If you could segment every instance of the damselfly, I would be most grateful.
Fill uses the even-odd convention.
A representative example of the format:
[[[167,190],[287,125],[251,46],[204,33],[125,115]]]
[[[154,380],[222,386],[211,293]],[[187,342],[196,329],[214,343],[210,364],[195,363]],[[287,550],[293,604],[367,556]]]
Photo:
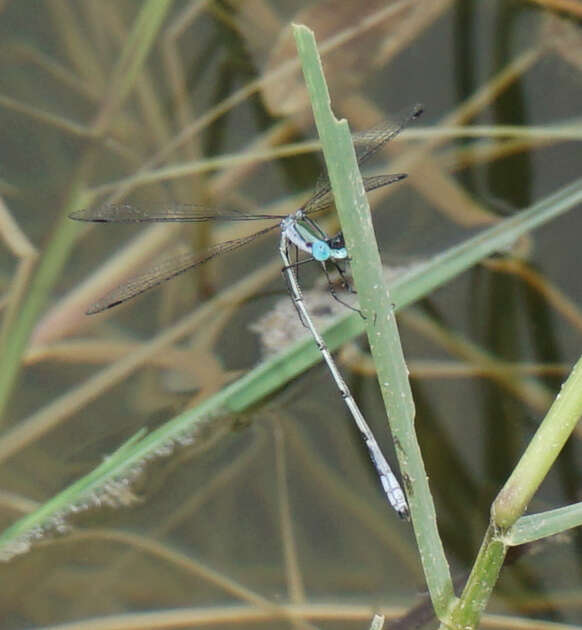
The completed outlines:
[[[356,424],[362,435],[388,500],[401,517],[408,517],[408,508],[403,491],[389,466],[321,336],[315,327],[305,306],[297,280],[288,253],[289,243],[309,254],[312,259],[321,263],[325,271],[325,262],[330,261],[337,266],[337,261],[346,260],[348,256],[341,232],[330,238],[310,216],[329,207],[334,202],[327,177],[321,177],[315,191],[306,203],[294,213],[283,217],[277,215],[261,214],[229,213],[188,204],[169,204],[140,208],[127,204],[107,204],[71,213],[70,218],[83,221],[120,223],[273,220],[277,223],[245,237],[216,245],[201,256],[188,254],[167,261],[118,287],[103,297],[86,312],[90,314],[98,313],[124,302],[177,275],[194,268],[222,254],[233,251],[278,228],[281,232],[279,249],[290,293],[303,323],[309,329]],[[422,106],[416,105],[395,123],[383,123],[367,131],[353,136],[359,166],[364,163],[386,143],[400,132],[403,127],[422,113]],[[405,173],[363,177],[365,191],[377,189],[405,178]]]
[[[88,309],[87,314],[98,313],[125,302],[171,278],[205,263],[219,256],[233,251],[278,228],[286,233],[288,240],[318,261],[343,259],[347,257],[341,233],[330,239],[309,216],[328,208],[334,203],[327,177],[321,176],[314,192],[303,206],[291,215],[253,214],[212,209],[193,204],[163,203],[139,207],[124,203],[99,205],[70,213],[70,218],[81,221],[112,223],[173,222],[208,222],[272,220],[275,224],[247,236],[218,244],[200,255],[190,253],[169,259],[121,285],[100,299]],[[394,122],[384,122],[365,132],[353,135],[359,165],[364,164],[384,145],[401,131],[403,127],[422,113],[422,106],[416,105]],[[405,173],[363,177],[366,191],[377,189],[405,178]]]

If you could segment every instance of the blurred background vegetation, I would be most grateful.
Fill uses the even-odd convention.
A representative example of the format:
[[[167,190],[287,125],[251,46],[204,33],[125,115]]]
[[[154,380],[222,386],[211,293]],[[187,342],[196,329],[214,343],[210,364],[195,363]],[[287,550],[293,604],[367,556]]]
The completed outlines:
[[[256,226],[80,226],[67,219],[69,211],[99,201],[130,199],[133,203],[173,200],[260,212],[290,213],[304,200],[322,168],[309,107],[296,61],[290,22],[305,23],[316,32],[337,116],[348,117],[352,130],[362,130],[415,101],[425,104],[425,116],[371,166],[381,172],[409,172],[405,182],[370,195],[384,262],[403,266],[431,256],[562,187],[580,176],[582,41],[579,2],[437,0],[281,2],[275,0],[140,2],[48,0],[40,4],[5,0],[0,5],[0,209],[3,305],[0,406],[4,410],[0,448],[2,525],[6,527],[91,470],[140,427],[154,428],[215,392],[260,361],[262,341],[248,328],[286,297],[274,238],[263,240],[105,315],[87,318],[83,311],[112,286],[172,252],[197,249],[250,232]],[[93,507],[69,522],[70,531],[45,538],[29,552],[0,567],[3,628],[29,628],[99,618],[114,624],[244,627],[365,627],[374,610],[384,609],[390,619],[425,601],[424,583],[410,527],[389,512],[365,451],[323,366],[318,366],[251,413],[211,423],[193,444],[151,464],[112,506]],[[461,579],[475,556],[489,517],[488,508],[580,352],[580,213],[574,210],[398,315],[417,408],[416,423],[437,506],[440,530],[455,575]],[[525,550],[504,570],[489,612],[576,624],[582,616],[579,531]],[[355,396],[387,452],[391,447],[373,371],[362,339],[346,346],[338,356]],[[581,448],[576,434],[530,508],[536,510],[580,500]],[[311,287],[319,272],[304,268],[300,280]],[[203,318],[190,317],[203,303],[211,306]],[[213,309],[216,294],[228,298]]]

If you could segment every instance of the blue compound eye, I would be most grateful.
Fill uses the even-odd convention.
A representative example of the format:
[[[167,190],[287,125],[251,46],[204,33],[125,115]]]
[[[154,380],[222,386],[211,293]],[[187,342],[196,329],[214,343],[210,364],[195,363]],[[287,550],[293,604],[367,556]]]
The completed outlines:
[[[311,252],[315,260],[320,261],[324,261],[329,259],[331,255],[331,250],[329,246],[323,241],[313,241],[312,248]]]

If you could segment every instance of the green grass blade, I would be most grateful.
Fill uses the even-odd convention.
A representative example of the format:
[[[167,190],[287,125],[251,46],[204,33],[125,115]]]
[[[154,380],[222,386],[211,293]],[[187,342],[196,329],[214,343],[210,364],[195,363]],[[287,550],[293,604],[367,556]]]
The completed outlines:
[[[501,530],[510,527],[525,510],[531,499],[558,456],[566,441],[570,436],[582,414],[582,357],[577,362],[543,421],[540,425],[510,477],[497,497],[492,508],[493,521]]]
[[[572,528],[582,526],[582,501],[575,504],[537,514],[526,516],[519,519],[515,524],[504,536],[504,540],[508,545],[513,546],[524,544],[545,538],[562,532]]]
[[[64,266],[78,229],[62,216],[55,229],[51,240],[40,257],[31,283],[19,309],[19,313],[3,337],[0,352],[0,425],[4,420],[4,412],[21,368],[22,355],[26,348],[30,336],[41,312],[49,298],[49,294]],[[89,198],[73,184],[71,195],[72,201],[66,212],[83,206]]]
[[[330,99],[313,33],[304,26],[294,26],[294,33],[308,91],[342,228],[351,258],[351,267],[361,309],[366,319],[365,325],[401,468],[404,479],[418,545],[433,605],[439,617],[444,616],[454,597],[454,593],[448,564],[436,525],[436,515],[414,427],[415,410],[394,313],[393,299],[387,289],[372,224],[368,203],[347,121],[337,121],[330,108]]]

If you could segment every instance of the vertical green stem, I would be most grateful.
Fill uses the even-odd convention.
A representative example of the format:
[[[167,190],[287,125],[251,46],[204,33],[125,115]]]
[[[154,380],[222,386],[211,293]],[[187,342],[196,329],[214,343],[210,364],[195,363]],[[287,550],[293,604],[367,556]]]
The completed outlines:
[[[514,470],[495,500],[492,510],[492,516],[496,525],[504,529],[510,527],[525,510],[532,497],[547,474],[573,430],[582,414],[582,358],[577,361],[572,371]]]
[[[494,530],[491,525],[488,529],[466,585],[460,599],[452,612],[449,620],[443,620],[447,627],[466,629],[477,627],[482,613],[490,597],[496,582],[504,560],[507,548],[505,544],[495,536]]]
[[[306,83],[309,93],[339,216],[350,256],[354,280],[362,311],[366,318],[366,329],[392,431],[401,468],[405,481],[415,532],[428,585],[435,610],[440,618],[445,617],[454,599],[453,588],[447,562],[436,525],[436,516],[419,447],[414,430],[414,405],[394,314],[394,308],[385,283],[365,191],[357,163],[355,151],[347,121],[336,121],[330,106],[330,100],[313,34],[310,30],[303,26],[295,26],[295,37]]]

